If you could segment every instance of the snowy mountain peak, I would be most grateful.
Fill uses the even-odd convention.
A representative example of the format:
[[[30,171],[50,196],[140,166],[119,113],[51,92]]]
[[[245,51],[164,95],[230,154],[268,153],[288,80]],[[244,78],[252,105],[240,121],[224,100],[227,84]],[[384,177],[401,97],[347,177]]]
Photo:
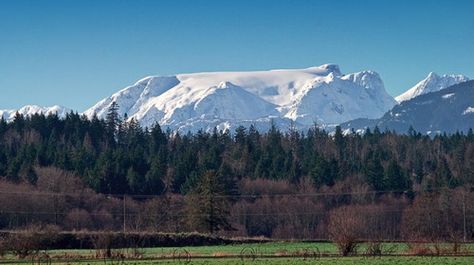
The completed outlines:
[[[217,87],[220,89],[231,88],[236,87],[235,85],[230,82],[226,81],[223,81],[222,83],[221,81]]]
[[[318,68],[327,70],[328,72],[332,73],[336,76],[341,76],[342,74],[339,65],[335,64],[324,64],[318,67]]]
[[[146,86],[150,81],[151,80],[155,77],[151,76],[148,76],[146,77],[145,77],[135,82],[134,86],[143,85],[145,85]]]
[[[385,90],[383,81],[382,80],[380,76],[377,72],[368,70],[369,71],[363,71],[343,76],[342,79],[349,80],[360,85],[361,86],[371,90]]]
[[[445,75],[447,74],[441,76],[433,72],[430,72],[427,77],[419,82],[414,86],[405,92],[395,98],[399,103],[413,98],[420,95],[432,92],[436,92],[443,89],[456,84],[467,81],[470,79],[463,75]]]
[[[434,72],[429,72],[428,76],[424,79],[428,80],[437,79],[439,78],[439,75]]]

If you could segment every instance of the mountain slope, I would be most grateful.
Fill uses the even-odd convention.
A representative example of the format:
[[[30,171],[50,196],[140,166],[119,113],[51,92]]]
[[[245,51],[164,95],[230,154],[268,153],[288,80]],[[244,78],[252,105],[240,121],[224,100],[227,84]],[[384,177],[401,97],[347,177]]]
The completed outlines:
[[[321,124],[335,124],[359,117],[380,117],[388,106],[393,106],[393,99],[386,96],[382,81],[376,73],[368,71],[340,77],[334,76],[332,73],[324,78],[317,78],[309,81],[294,95],[294,103],[289,106],[285,117],[289,118],[302,124],[310,125],[314,122]],[[364,78],[369,79],[369,82],[361,83]]]
[[[418,132],[429,134],[435,134],[444,132],[451,133],[458,131],[466,131],[470,128],[474,128],[474,80],[461,83],[436,92],[428,93],[403,102],[396,106],[379,119],[358,119],[341,124],[342,129],[347,130],[353,130],[361,132],[368,128],[378,127],[382,130],[394,130],[400,133],[406,133],[411,126]]]
[[[338,66],[333,64],[320,65],[322,66],[303,69],[278,70],[245,72],[216,72],[185,74],[167,77],[148,77],[104,99],[89,109],[84,113],[89,117],[96,115],[103,118],[113,101],[119,104],[121,114],[137,120],[144,126],[150,126],[156,122],[171,129],[186,130],[211,129],[216,126],[226,128],[254,123],[267,123],[272,119],[278,124],[290,125],[292,123],[298,127],[303,128],[310,126],[315,122],[325,125],[330,125],[361,117],[378,118],[396,103],[386,92],[382,81],[376,72],[368,71],[346,75],[342,74]]]
[[[469,78],[463,75],[444,75],[440,76],[435,73],[430,72],[428,76],[424,79],[419,82],[414,86],[405,92],[395,98],[399,103],[427,93],[439,91],[446,88],[459,83],[464,82],[469,80]]]

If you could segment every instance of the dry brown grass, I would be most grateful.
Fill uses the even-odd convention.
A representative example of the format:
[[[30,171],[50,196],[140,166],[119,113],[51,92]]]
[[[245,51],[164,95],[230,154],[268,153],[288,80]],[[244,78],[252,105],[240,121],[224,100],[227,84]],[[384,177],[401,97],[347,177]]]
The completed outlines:
[[[412,255],[423,256],[432,255],[434,254],[432,249],[426,244],[424,243],[409,243],[408,245],[407,254]]]
[[[213,252],[212,255],[214,257],[231,257],[236,255],[228,252]]]

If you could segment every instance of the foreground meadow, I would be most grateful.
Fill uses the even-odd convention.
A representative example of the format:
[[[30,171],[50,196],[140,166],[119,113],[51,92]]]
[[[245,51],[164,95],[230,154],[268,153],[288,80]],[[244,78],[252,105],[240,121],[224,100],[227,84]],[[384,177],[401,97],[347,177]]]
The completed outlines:
[[[241,264],[283,265],[304,264],[367,264],[371,265],[426,264],[456,264],[460,265],[467,264],[474,264],[474,258],[472,254],[474,250],[474,244],[463,244],[459,256],[415,256],[407,243],[389,243],[383,244],[383,255],[389,256],[375,257],[364,256],[367,252],[368,245],[364,243],[359,245],[357,254],[360,256],[344,257],[338,256],[338,250],[334,244],[322,242],[317,243],[311,242],[272,242],[270,243],[242,244],[211,246],[202,246],[178,248],[154,248],[132,249],[120,249],[112,250],[113,258],[109,259],[98,258],[97,250],[54,250],[43,252],[34,258],[19,259],[11,254],[7,254],[0,260],[0,264],[67,264],[71,265],[78,264],[134,264],[138,265],[153,264],[222,264],[226,265]],[[433,245],[425,244],[416,246],[429,249],[434,249]],[[451,244],[442,244],[441,248],[450,249]]]
[[[187,261],[178,260],[144,261],[107,261],[101,260],[77,262],[53,262],[50,264],[67,265],[106,264],[143,265],[160,264],[177,265],[182,264],[205,265],[241,265],[245,264],[266,265],[290,265],[309,264],[332,265],[354,265],[358,264],[375,265],[469,265],[474,264],[474,257],[399,257],[385,257],[377,258],[357,257],[309,259],[295,258],[271,258],[251,260],[239,259],[206,259]],[[31,261],[16,262],[0,261],[0,264],[32,264]]]

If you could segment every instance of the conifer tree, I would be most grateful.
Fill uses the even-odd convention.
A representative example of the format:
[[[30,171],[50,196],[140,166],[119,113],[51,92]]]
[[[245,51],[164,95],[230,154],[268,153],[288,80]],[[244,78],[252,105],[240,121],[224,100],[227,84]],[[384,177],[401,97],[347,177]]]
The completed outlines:
[[[109,108],[105,120],[108,143],[112,145],[115,143],[116,139],[116,134],[118,129],[121,122],[120,117],[118,112],[119,108],[118,104],[114,101]]]
[[[372,153],[371,154],[368,159],[366,159],[365,163],[365,167],[364,171],[366,179],[368,183],[372,188],[373,190],[377,191],[381,191],[385,189],[384,176],[384,169],[378,156]]]
[[[409,190],[411,186],[410,180],[407,175],[400,166],[395,160],[391,160],[388,165],[385,171],[384,175],[384,179],[385,189],[388,190],[392,191],[401,192]]]
[[[152,194],[157,195],[161,194],[164,190],[164,186],[163,179],[165,177],[167,170],[166,164],[166,160],[164,160],[159,156],[161,155],[157,155],[152,161],[151,164],[150,169],[146,174],[145,178],[146,182],[146,189],[148,194]]]
[[[228,218],[229,218],[229,204],[228,199],[225,194],[225,188],[222,183],[218,181],[217,175],[215,171],[206,171],[199,180],[196,187],[192,190],[187,199],[187,205],[188,221],[192,227],[198,231],[205,232],[213,234],[221,230],[230,230],[231,228]]]

